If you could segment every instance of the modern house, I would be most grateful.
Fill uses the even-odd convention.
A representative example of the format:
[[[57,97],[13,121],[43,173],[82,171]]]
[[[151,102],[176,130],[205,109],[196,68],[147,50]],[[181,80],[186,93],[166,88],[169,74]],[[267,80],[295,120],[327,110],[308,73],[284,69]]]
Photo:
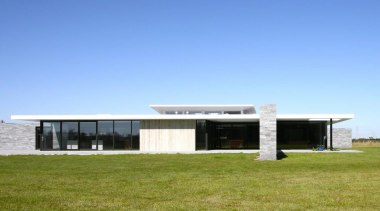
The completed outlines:
[[[27,120],[39,122],[36,132],[35,148],[41,150],[139,150],[143,152],[188,152],[200,150],[260,149],[260,159],[276,159],[276,149],[310,149],[319,146],[339,148],[352,148],[352,130],[333,127],[336,123],[354,118],[354,114],[277,114],[276,105],[261,105],[259,114],[253,105],[152,105],[150,106],[160,114],[152,115],[12,115],[12,120]]]

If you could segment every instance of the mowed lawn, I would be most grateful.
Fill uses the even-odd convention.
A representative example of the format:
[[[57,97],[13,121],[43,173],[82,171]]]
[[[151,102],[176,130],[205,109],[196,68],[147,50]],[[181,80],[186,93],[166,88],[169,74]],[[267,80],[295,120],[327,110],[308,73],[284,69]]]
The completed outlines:
[[[279,161],[255,161],[256,154],[205,154],[189,155],[185,154],[135,155],[105,155],[83,156],[62,155],[52,156],[0,156],[0,210],[92,210],[96,209],[107,210],[124,210],[137,209],[152,210],[205,209],[218,210],[223,209],[270,210],[305,209],[328,210],[380,210],[380,147],[357,148],[365,153],[303,154],[289,153],[287,157]]]

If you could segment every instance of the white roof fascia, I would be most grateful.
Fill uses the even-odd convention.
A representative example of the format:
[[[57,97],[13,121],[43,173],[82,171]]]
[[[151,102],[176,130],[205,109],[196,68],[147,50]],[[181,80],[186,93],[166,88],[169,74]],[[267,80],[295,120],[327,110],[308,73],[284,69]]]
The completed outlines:
[[[248,104],[243,104],[239,105],[150,105],[151,108],[155,110],[159,113],[162,114],[166,111],[172,111],[170,112],[177,111],[195,111],[199,112],[206,111],[240,111],[245,110],[253,113],[257,113],[256,112],[254,105]]]
[[[223,121],[227,121],[231,122],[233,121],[240,122],[259,121],[261,115],[257,114],[211,114],[203,115],[205,114],[193,115],[180,114],[176,115],[164,115],[160,114],[148,115],[119,115],[104,114],[100,115],[12,115],[10,119],[15,120],[38,121],[42,120],[46,121],[65,120],[104,120],[206,120]],[[334,123],[343,121],[348,120],[354,118],[354,114],[277,114],[277,120],[288,121],[325,121],[327,122],[333,119]]]
[[[352,119],[354,118],[354,114],[278,114],[277,116],[277,120],[288,121],[327,121],[327,122],[331,120],[329,119],[332,119],[334,123],[335,123]]]
[[[227,114],[223,115],[167,115],[163,115],[157,114],[155,115],[12,115],[11,118],[13,120],[19,120],[36,121],[45,120],[43,121],[66,120],[125,120],[205,120],[226,121],[259,121],[259,114],[230,115]]]

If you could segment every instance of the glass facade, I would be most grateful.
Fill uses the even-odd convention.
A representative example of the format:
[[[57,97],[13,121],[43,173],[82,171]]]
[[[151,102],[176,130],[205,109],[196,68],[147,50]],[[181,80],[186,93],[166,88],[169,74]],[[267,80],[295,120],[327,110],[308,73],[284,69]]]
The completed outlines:
[[[42,131],[42,137],[40,146],[41,150],[139,150],[139,143],[140,121],[131,121],[128,120],[124,121],[54,121],[56,122],[41,121]]]
[[[259,134],[260,132],[259,123],[224,123],[201,120],[197,120],[196,127],[196,150],[228,149],[259,149]],[[312,121],[277,121],[277,149],[309,149],[318,147],[320,145],[326,146],[327,136],[327,126],[326,122]]]
[[[83,150],[89,150],[93,149],[96,150],[97,148],[96,129],[96,122],[80,122],[79,127],[80,131],[79,136],[80,144],[79,148]]]
[[[40,130],[39,141],[38,145],[41,150],[139,150],[140,146],[140,121],[122,120],[124,121],[41,121]],[[246,123],[238,122],[216,122],[204,120],[196,120],[196,150],[231,149],[259,149],[259,122],[250,122]],[[327,138],[327,123],[316,121],[277,121],[277,147],[280,149],[310,149],[322,145],[326,146]]]
[[[223,123],[199,120],[196,125],[196,149],[199,150],[222,149],[259,149],[259,123]]]
[[[319,145],[323,145],[326,146],[327,136],[327,127],[326,122],[320,122],[298,121],[277,121],[277,148],[282,149],[310,149]]]
[[[206,125],[206,120],[197,120],[196,123],[196,150],[207,150],[208,148],[207,144],[208,140],[207,141],[208,135]]]
[[[43,122],[42,127],[43,127],[41,143],[40,146],[41,148],[58,150],[62,148],[61,129],[60,122]]]
[[[131,149],[131,136],[132,138],[131,129],[131,121],[115,121],[114,124],[114,149]]]
[[[113,121],[98,121],[98,147],[101,149],[107,150],[111,150],[114,148],[113,145]]]
[[[138,150],[140,147],[140,121],[132,121],[132,149]]]
[[[78,122],[62,122],[62,136],[63,144],[61,148],[62,150],[69,149],[71,150],[72,149],[76,150],[79,149],[79,141],[78,126]]]

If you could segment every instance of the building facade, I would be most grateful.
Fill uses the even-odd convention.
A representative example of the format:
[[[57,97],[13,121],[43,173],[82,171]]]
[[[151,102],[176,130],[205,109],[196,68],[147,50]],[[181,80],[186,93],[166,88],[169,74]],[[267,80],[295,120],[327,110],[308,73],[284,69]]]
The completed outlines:
[[[332,144],[333,148],[352,148],[352,134],[350,129],[340,129],[333,127],[336,123],[354,118],[353,114],[277,114],[275,104],[261,106],[259,114],[253,105],[151,105],[151,107],[159,113],[155,115],[11,115],[13,120],[26,120],[39,122],[39,126],[35,127],[35,149],[40,150],[138,150],[144,152],[188,152],[202,150],[216,150],[255,149],[260,150],[260,159],[275,159],[277,149],[311,149],[320,146],[328,147]]]

